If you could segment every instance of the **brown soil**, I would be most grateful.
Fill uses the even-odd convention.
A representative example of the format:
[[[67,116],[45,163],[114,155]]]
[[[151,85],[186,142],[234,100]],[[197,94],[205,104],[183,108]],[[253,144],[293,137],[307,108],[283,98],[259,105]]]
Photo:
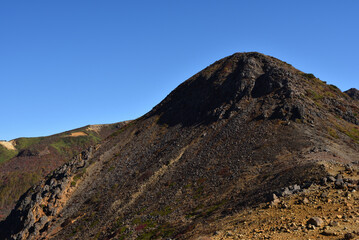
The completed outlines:
[[[293,195],[289,197],[280,198],[280,202],[276,204],[262,204],[258,207],[254,208],[250,208],[243,211],[218,222],[200,226],[194,231],[204,232],[203,228],[212,229],[212,233],[207,235],[198,235],[194,234],[193,239],[209,239],[213,240],[234,239],[307,239],[352,239],[348,236],[353,236],[353,239],[359,239],[359,192],[352,189],[336,189],[332,183],[324,186],[318,185],[313,185],[303,193]],[[319,227],[308,226],[307,221],[312,217],[319,217],[324,220],[324,224]],[[350,178],[359,176],[357,172],[343,175]],[[332,170],[338,166],[332,166]]]
[[[69,133],[71,134],[65,137],[74,137],[83,136],[87,136],[88,134],[84,132],[71,132],[73,133]]]

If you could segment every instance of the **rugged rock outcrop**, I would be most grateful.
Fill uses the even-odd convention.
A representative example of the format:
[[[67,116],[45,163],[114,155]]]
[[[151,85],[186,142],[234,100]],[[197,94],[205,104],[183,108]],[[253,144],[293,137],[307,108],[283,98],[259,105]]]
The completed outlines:
[[[353,99],[355,100],[359,100],[359,90],[355,89],[356,88],[352,88],[344,92],[347,94]]]
[[[72,169],[64,179],[55,177],[56,181],[65,182],[65,193],[60,191],[56,201],[64,204],[50,212],[48,199],[42,208],[24,204],[25,199],[41,197],[48,180],[31,190],[23,197],[3,224],[2,236],[6,239],[23,239],[31,233],[30,239],[105,239],[166,238],[187,239],[212,229],[198,227],[219,221],[225,217],[267,201],[269,196],[289,196],[314,183],[321,183],[328,175],[325,162],[357,164],[359,147],[358,116],[358,106],[337,88],[326,84],[311,74],[306,74],[279,60],[259,53],[237,53],[218,61],[184,82],[148,113],[121,128],[100,144],[93,153],[85,174],[80,175]],[[79,178],[76,186],[71,188],[71,180]]]
[[[252,117],[257,113],[262,118],[276,118],[287,120],[304,119],[306,114],[301,103],[301,95],[305,95],[305,89],[299,87],[303,77],[296,74],[290,66],[273,58],[257,53],[251,53],[247,54],[236,54],[217,62],[194,76],[182,84],[149,113],[153,115],[160,114],[159,122],[168,124],[172,126],[178,124],[183,126],[194,125],[200,123],[204,123],[208,124],[219,119],[228,118],[238,113]],[[250,104],[245,102],[250,100]]]
[[[12,211],[8,218],[8,222],[17,223],[10,225],[3,225],[2,228],[7,228],[13,239],[32,239],[39,235],[43,232],[47,230],[48,226],[55,216],[59,213],[66,203],[66,199],[74,189],[79,179],[85,172],[86,167],[87,167],[93,151],[93,147],[91,147],[87,150],[82,152],[70,161],[54,171],[51,175],[47,176],[45,180],[41,181],[38,185],[31,188],[21,197],[16,206],[14,211]]]

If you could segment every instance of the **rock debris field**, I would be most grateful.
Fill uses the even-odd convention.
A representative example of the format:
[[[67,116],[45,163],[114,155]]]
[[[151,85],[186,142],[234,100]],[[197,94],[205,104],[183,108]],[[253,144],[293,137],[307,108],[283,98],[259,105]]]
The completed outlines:
[[[222,230],[214,232],[212,236],[202,236],[198,238],[203,240],[208,239],[216,240],[229,239],[315,239],[359,239],[359,186],[358,184],[359,172],[348,167],[339,168],[338,173],[322,179],[321,184],[312,184],[308,188],[299,190],[293,192],[293,186],[287,188],[281,193],[276,193],[284,197],[273,194],[271,201],[256,208],[246,210],[241,213],[229,217],[218,226]]]

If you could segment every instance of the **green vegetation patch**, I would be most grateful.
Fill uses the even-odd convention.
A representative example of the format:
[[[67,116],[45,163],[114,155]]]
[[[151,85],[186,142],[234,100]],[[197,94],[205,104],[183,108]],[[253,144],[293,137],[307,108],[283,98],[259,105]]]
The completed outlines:
[[[76,186],[78,180],[81,179],[86,172],[86,168],[83,168],[82,170],[73,177],[73,182],[72,180],[71,185],[72,187]]]
[[[171,237],[175,232],[175,228],[167,224],[162,224],[153,229],[145,231],[136,239],[146,240],[155,239],[165,239]]]
[[[324,96],[313,90],[309,89],[310,90],[305,90],[307,91],[307,95],[312,99],[315,101],[321,100],[325,97]]]
[[[167,206],[165,207],[160,210],[154,212],[149,215],[153,216],[166,216],[172,213],[173,211],[173,209],[169,206]]]
[[[101,138],[90,136],[81,136],[77,137],[62,137],[53,143],[49,145],[53,147],[61,154],[67,156],[74,155],[82,149],[86,147],[87,146],[92,145],[99,142]],[[76,146],[76,149],[73,147]]]
[[[18,154],[18,151],[14,150],[11,150],[6,148],[1,145],[0,146],[0,163],[6,162],[7,161],[14,157]]]
[[[226,200],[222,200],[212,205],[208,206],[201,204],[191,210],[186,216],[187,219],[195,218],[194,219],[205,217],[203,218],[206,218],[212,215],[216,211],[222,207],[226,202]]]
[[[339,138],[335,129],[328,127],[328,132],[331,137],[332,135],[332,137],[337,139],[338,138]]]
[[[35,137],[37,138],[22,138],[16,139],[16,145],[15,147],[20,150],[23,149],[27,148],[31,146],[40,142],[43,138],[39,137]]]
[[[337,124],[336,125],[336,126],[338,130],[346,135],[352,139],[356,142],[359,143],[359,127],[355,126],[353,127],[349,127],[345,128],[344,126]]]
[[[308,79],[316,79],[315,75],[311,73],[302,73],[302,77],[303,76]]]
[[[359,132],[358,128],[351,128],[353,129],[349,129],[346,133],[346,135],[353,139],[354,140],[359,143]]]
[[[0,208],[1,208],[13,203],[18,200],[18,197],[22,194],[29,188],[36,183],[41,179],[41,175],[37,173],[32,172],[28,173],[20,172],[14,172],[10,174],[9,175],[7,181],[1,182],[0,185]]]
[[[95,132],[93,131],[84,131],[88,136],[88,137],[92,138],[95,142],[100,142],[101,140],[100,136]]]

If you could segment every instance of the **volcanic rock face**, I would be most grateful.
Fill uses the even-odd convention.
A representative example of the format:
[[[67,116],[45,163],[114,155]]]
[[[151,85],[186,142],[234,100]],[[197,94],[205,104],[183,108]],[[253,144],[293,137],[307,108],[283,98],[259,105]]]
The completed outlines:
[[[184,82],[151,111],[142,117],[124,126],[96,147],[80,174],[76,171],[69,171],[66,176],[55,176],[56,180],[62,182],[76,179],[75,184],[66,184],[66,194],[56,194],[55,211],[45,211],[50,203],[47,199],[41,206],[23,202],[45,192],[45,184],[55,177],[49,177],[22,197],[11,214],[1,225],[3,239],[105,239],[166,238],[187,239],[213,230],[201,226],[218,221],[247,207],[255,206],[268,200],[268,196],[285,192],[292,194],[322,180],[327,174],[324,162],[355,164],[359,159],[358,106],[337,88],[327,85],[310,74],[306,74],[277,59],[257,53],[237,53],[218,61]],[[41,227],[35,228],[38,221]]]
[[[64,201],[71,193],[73,189],[71,186],[75,186],[78,178],[84,174],[83,170],[87,165],[92,155],[93,149],[91,146],[88,150],[84,151],[72,160],[53,172],[47,179],[40,182],[37,186],[32,188],[22,196],[11,215],[9,216],[8,221],[12,221],[11,218],[15,218],[13,222],[17,224],[11,226],[13,232],[18,232],[14,237],[16,239],[32,239],[39,235],[39,233],[45,231],[53,219],[61,210],[66,202]]]
[[[269,117],[292,119],[304,117],[303,108],[288,99],[303,94],[303,89],[298,88],[300,80],[293,72],[293,69],[288,65],[275,59],[256,53],[248,54],[236,54],[221,60],[197,74],[182,84],[173,92],[150,113],[154,114],[161,114],[160,123],[166,123],[172,126],[178,124],[185,126],[194,125],[200,123],[204,123],[208,124],[219,119],[230,117],[230,114],[236,112],[248,115],[248,110],[253,111],[249,114],[263,114]],[[241,109],[243,102],[251,100],[251,103],[247,107],[252,108],[257,102],[261,101],[263,111],[260,112],[255,109]]]
[[[355,100],[359,100],[359,90],[355,89],[356,88],[352,88],[344,92],[347,94],[353,99]]]

